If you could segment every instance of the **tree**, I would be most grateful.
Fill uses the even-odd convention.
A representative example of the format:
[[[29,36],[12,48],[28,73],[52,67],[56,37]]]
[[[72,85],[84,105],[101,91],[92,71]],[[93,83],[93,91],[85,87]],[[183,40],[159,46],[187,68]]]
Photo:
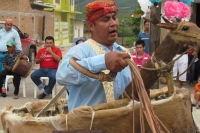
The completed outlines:
[[[129,29],[131,29],[132,34],[131,34],[132,36],[127,39],[125,43],[126,46],[133,46],[134,43],[137,39],[137,37],[140,31],[141,21],[141,17],[140,17],[143,13],[143,11],[142,11],[140,6],[139,6],[135,9],[134,13],[135,14],[131,17],[126,21],[127,26],[128,24]],[[139,17],[135,17],[133,16],[137,14],[140,14]]]

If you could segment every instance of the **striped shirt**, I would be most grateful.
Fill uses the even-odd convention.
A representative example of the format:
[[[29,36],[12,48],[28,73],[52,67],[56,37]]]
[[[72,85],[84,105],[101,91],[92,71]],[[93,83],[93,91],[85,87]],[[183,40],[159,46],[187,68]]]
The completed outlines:
[[[137,52],[136,52],[132,54],[133,61],[135,62],[139,70],[140,70],[143,65],[147,63],[147,62],[150,58],[150,54],[149,56],[147,53],[145,53],[141,56],[138,56]]]
[[[12,66],[14,65],[15,61],[15,60],[20,53],[22,53],[23,57],[25,55],[22,51],[18,50],[16,50],[13,56],[10,56],[8,52],[3,59],[2,63],[3,61],[3,65]]]

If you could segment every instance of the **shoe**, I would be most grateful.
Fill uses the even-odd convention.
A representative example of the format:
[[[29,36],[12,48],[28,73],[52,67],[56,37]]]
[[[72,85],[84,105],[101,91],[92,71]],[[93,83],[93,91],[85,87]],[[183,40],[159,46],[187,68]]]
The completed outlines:
[[[20,97],[18,95],[13,95],[15,96],[12,98],[17,99]]]
[[[42,93],[38,96],[38,99],[42,99],[46,97],[46,94],[44,92]]]

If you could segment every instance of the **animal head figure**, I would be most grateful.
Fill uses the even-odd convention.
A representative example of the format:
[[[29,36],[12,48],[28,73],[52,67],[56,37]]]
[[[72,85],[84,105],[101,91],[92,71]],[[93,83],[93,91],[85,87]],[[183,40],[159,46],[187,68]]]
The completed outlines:
[[[174,22],[169,20],[163,16],[162,18],[165,22],[166,23],[161,23],[158,18],[155,14],[156,14],[156,8],[152,8],[151,10],[153,15],[151,19],[144,18],[144,19],[157,26],[161,28],[162,28],[170,30],[169,35],[176,43],[181,44],[185,44],[183,43],[190,44],[197,44],[200,49],[200,28],[195,24],[191,22],[183,21],[180,20],[182,19],[175,18]]]
[[[169,33],[155,51],[153,55],[153,59],[156,60],[157,64],[161,63],[160,64],[159,66],[170,63],[178,52],[184,45],[185,44],[192,44],[196,43],[200,48],[200,31],[199,27],[195,24],[191,22],[182,21],[176,17],[174,21],[169,20],[164,17],[162,17],[165,22],[166,23],[161,23],[156,14],[156,10],[157,8],[153,7],[155,8],[151,8],[151,19],[143,18],[147,21],[161,28],[167,29],[171,31]],[[148,94],[150,94],[150,89],[154,83],[158,80],[160,73],[160,71],[150,70],[141,69],[140,72],[142,78],[146,89]],[[152,62],[152,60],[150,60],[142,67],[149,68],[157,68],[155,62]],[[127,94],[131,94],[132,90],[131,83],[126,87],[126,90]],[[171,68],[167,70],[167,72],[171,72],[172,67],[169,67]],[[134,93],[136,98],[138,97],[136,93],[137,92]],[[152,45],[154,44],[149,44]]]

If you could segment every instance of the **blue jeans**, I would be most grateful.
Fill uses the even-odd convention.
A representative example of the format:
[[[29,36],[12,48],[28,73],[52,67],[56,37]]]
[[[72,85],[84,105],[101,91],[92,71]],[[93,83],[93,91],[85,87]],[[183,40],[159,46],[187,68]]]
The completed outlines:
[[[6,70],[5,69],[2,62],[4,57],[5,57],[6,54],[1,54],[0,52],[0,71]]]
[[[193,83],[194,78],[195,64],[194,62],[193,62],[190,68],[189,82],[192,83]],[[192,55],[188,55],[188,66],[190,64],[194,56]]]
[[[57,71],[56,69],[48,68],[41,68],[37,70],[36,70],[31,74],[31,78],[33,82],[37,85],[40,90],[43,89],[45,87],[45,89],[44,92],[47,96],[48,95],[51,93],[54,86],[56,82],[56,71]],[[44,84],[40,79],[40,77],[48,77],[49,79],[48,86],[47,84],[46,88]]]
[[[5,69],[2,62],[4,57],[5,57],[6,54],[1,54],[0,52],[0,72],[4,70],[5,70]],[[7,90],[9,90],[9,86],[7,86]],[[5,80],[3,82],[5,85]]]

